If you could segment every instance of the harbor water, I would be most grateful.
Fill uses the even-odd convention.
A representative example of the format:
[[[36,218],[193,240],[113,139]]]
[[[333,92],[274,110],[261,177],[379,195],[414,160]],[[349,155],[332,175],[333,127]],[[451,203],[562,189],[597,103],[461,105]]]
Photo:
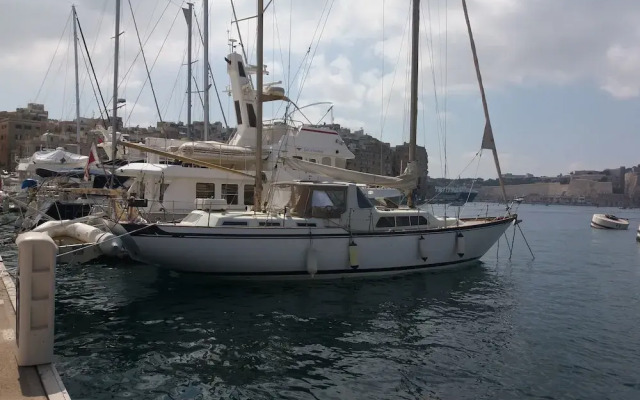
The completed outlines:
[[[55,363],[72,399],[272,399],[640,399],[640,244],[634,240],[640,219],[640,211],[585,207],[525,205],[519,207],[523,231],[536,256],[533,261],[520,233],[516,231],[512,260],[508,260],[513,230],[474,267],[438,273],[421,273],[389,278],[302,282],[221,282],[203,275],[180,274],[130,262],[59,267],[57,275]],[[629,231],[592,230],[589,225],[592,214],[610,212],[630,220]],[[2,252],[6,265],[15,267],[15,248],[6,244]],[[484,214],[482,203],[468,205],[465,214]]]

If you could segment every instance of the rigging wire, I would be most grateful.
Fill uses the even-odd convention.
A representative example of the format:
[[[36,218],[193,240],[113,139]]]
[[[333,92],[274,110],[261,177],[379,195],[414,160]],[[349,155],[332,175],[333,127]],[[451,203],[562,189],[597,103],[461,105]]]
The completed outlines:
[[[131,4],[131,0],[128,0],[129,5],[132,19],[140,47],[140,51],[144,62],[145,68],[149,82],[157,112],[161,123],[163,122],[162,114],[161,114],[157,98],[151,77],[143,47],[140,37],[132,5]]]
[[[447,128],[448,116],[447,112],[448,96],[448,6],[445,0],[445,42],[444,61],[444,65],[443,72],[444,70],[443,95],[444,96],[443,103],[444,112],[443,125],[444,123],[443,129],[444,141],[445,168],[448,168],[447,155],[448,155],[447,148]],[[445,178],[447,172],[445,169]]]
[[[483,151],[482,152],[482,148],[479,153],[478,160],[475,173],[469,189],[467,195],[467,197],[461,209],[461,213],[465,208],[468,203],[469,203],[469,199],[471,195],[471,191],[472,191],[476,181],[477,181],[478,177],[478,173],[482,155]],[[460,178],[461,174],[457,177]]]
[[[98,23],[97,33],[95,36],[91,51],[91,53],[94,53],[97,44],[98,38],[102,28],[102,24],[106,13],[106,7],[108,3],[108,0],[104,0],[102,9]],[[97,94],[87,65],[87,61],[84,56],[81,48],[79,53],[82,55],[85,66],[87,70],[87,75],[83,77],[83,82],[81,91],[83,95],[86,84],[87,79],[90,82],[94,96],[97,100]],[[104,120],[102,110],[98,100],[98,109],[100,113],[101,119],[104,124]],[[82,113],[86,115],[90,107],[88,103],[87,103]],[[77,15],[77,8],[76,10],[76,19],[79,25],[79,18]]]
[[[482,153],[482,149],[480,149],[469,162],[457,175],[458,178],[455,180],[451,180],[447,186],[446,185],[445,189],[448,188],[454,184],[456,180],[460,178],[465,171],[469,168],[474,161],[475,159],[480,157]],[[428,200],[428,202],[430,202],[435,199],[439,196],[439,193],[436,193],[433,197]]]
[[[245,65],[246,64],[250,63],[249,62],[247,55],[242,38],[240,28],[238,24],[238,20],[233,0],[230,0],[234,19],[232,22],[233,25],[235,21],[239,42],[244,58]]]
[[[38,90],[35,98],[34,101],[37,101],[52,66],[54,60],[57,54],[59,47],[66,32],[69,26],[69,22],[71,21],[72,13],[70,13],[68,17],[63,30],[60,37],[53,55],[51,59],[48,67],[42,82]]]
[[[225,113],[217,86],[216,81],[211,68],[211,63],[208,63],[208,69],[216,95],[225,126],[228,130],[229,126],[226,117]],[[199,22],[194,11],[194,17],[199,35],[203,44],[204,40],[201,30]]]
[[[183,55],[182,60],[178,69],[178,73],[176,74],[176,78],[173,85],[167,101],[164,108],[164,113],[165,117],[168,110],[168,109],[172,99],[175,92],[176,87],[181,74],[182,69],[184,65],[188,49],[186,47],[183,53]]]
[[[79,31],[81,36],[84,48],[92,70],[93,76],[96,82],[96,86],[102,102],[107,120],[110,124],[110,119],[107,107],[103,97],[102,92],[100,88],[100,84],[98,81],[90,54],[88,50],[87,45],[82,27],[78,17],[77,22]],[[100,109],[100,105],[98,102],[98,106]],[[101,113],[102,116],[102,110]],[[104,118],[103,121],[104,124]]]
[[[396,63],[390,89],[389,87],[389,96],[387,100],[387,104],[383,114],[384,117],[382,122],[381,131],[384,130],[384,126],[386,125],[386,121],[391,100],[393,90],[395,83],[399,62],[400,64],[400,58],[403,53],[402,51],[404,46],[405,39],[409,24],[409,19],[411,15],[411,7],[408,7],[408,9],[405,26],[398,51],[398,54],[396,58]]]
[[[67,84],[70,60],[71,56],[69,58],[71,45],[73,41],[73,34],[70,29],[69,35],[69,39],[67,44],[67,48],[66,52],[67,56],[67,61],[65,67],[64,83],[63,88],[62,100],[61,117],[60,119],[61,121],[65,119],[65,111],[67,102],[66,101]]]
[[[385,60],[385,0],[382,0],[382,37],[381,44],[382,48],[381,67],[381,77],[380,81],[381,89],[381,94],[380,101],[381,99],[380,122],[380,142],[382,142],[383,134],[384,110],[384,82]],[[380,174],[384,176],[383,169],[383,146],[380,146]]]
[[[443,143],[441,128],[439,121],[440,112],[436,80],[433,45],[433,34],[431,21],[432,19],[430,3],[431,2],[427,1],[427,17],[429,21],[429,26],[428,30],[423,26],[426,24],[424,18],[422,20],[423,27],[425,32],[428,57],[431,67],[431,75],[434,94],[434,104],[436,115],[436,130],[438,139],[441,174],[445,176],[444,168],[445,168],[442,158],[443,154]]]
[[[91,85],[92,90],[98,106],[98,110],[100,114],[100,118],[102,121],[104,126],[106,126],[103,113],[102,108],[100,105],[100,101],[98,97],[98,93],[96,92],[96,88],[92,79],[90,79],[90,75],[89,66],[85,57],[85,53],[81,51],[80,53],[82,57],[85,67],[87,71],[87,75],[89,76],[89,81]]]
[[[306,71],[303,75],[296,100],[296,103],[299,99],[303,88],[310,71],[313,60],[315,57],[319,44],[324,32],[331,11],[335,0],[332,0],[326,15],[322,28],[312,55],[309,60],[308,65]],[[319,23],[322,21],[320,19]]]
[[[165,13],[169,6],[169,5],[174,4],[169,0],[164,9],[151,31],[148,35],[143,44],[146,45],[148,41],[151,37],[157,27],[162,19]],[[136,55],[125,73],[118,84],[118,89],[126,79],[128,79],[129,75],[135,64],[142,51],[141,49]],[[183,9],[179,6],[179,12]],[[175,23],[175,17],[174,20]],[[166,42],[166,37],[165,40]],[[163,44],[164,46],[164,41]]]
[[[303,57],[297,70],[291,81],[291,82],[295,81],[298,75],[302,69],[311,51],[311,48],[315,39],[316,34],[321,22],[325,12],[328,2],[328,0],[326,0],[319,20],[314,31],[311,41],[304,56]],[[289,56],[289,70],[290,68],[290,54]],[[291,39],[290,41],[290,48],[291,50]],[[291,34],[291,26],[290,27],[290,36]],[[291,24],[291,18],[289,23]],[[290,88],[289,90],[288,92],[290,92]]]
[[[279,25],[275,8],[275,2],[273,2],[273,23],[275,27],[274,32],[274,37],[277,31],[278,44],[280,56],[280,60],[283,70],[283,74],[285,74],[284,80],[286,81],[287,86],[286,93],[288,94],[290,90],[290,84],[291,80],[290,73],[291,73],[290,68],[291,44],[291,20],[290,18],[289,45],[289,57],[288,61],[289,63],[288,67],[286,71],[284,71],[285,64],[284,59],[282,52],[282,44],[280,38]],[[273,113],[274,116],[279,113],[284,104],[283,102],[280,102],[277,109]],[[275,63],[275,54],[272,59]],[[273,40],[275,44],[275,37]],[[291,14],[292,5],[290,11]],[[289,3],[292,4],[292,2]]]
[[[291,56],[292,22],[292,18],[293,0],[290,0],[289,25],[289,44],[288,42],[289,48],[288,60],[287,73],[287,93],[290,93],[292,79],[291,81]]]
[[[152,71],[159,57],[174,26],[178,16],[182,12],[182,8],[179,8],[171,24],[168,32],[164,39],[158,52],[151,66],[150,71]],[[127,125],[131,117],[141,95],[143,90],[146,85],[148,78],[146,78],[142,85],[134,103],[131,109],[127,118]]]

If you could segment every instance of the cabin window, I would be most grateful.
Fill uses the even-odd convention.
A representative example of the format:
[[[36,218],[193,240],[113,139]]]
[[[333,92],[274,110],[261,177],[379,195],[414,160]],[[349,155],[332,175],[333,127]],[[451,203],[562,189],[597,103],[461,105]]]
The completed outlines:
[[[242,124],[242,119],[240,105],[239,101],[234,101],[235,110],[237,119],[237,124],[240,125]]]
[[[346,210],[346,187],[322,187],[301,185],[292,187],[291,198],[289,205],[293,216],[308,218],[312,217],[321,218],[339,218]]]
[[[254,185],[244,185],[244,205],[254,205]]]
[[[245,69],[244,68],[243,63],[239,61],[238,64],[238,66],[239,76],[244,77],[246,77]]]
[[[309,162],[316,163],[317,163],[317,160],[313,158],[311,158],[310,157]]]
[[[222,225],[225,226],[247,226],[247,222],[245,221],[223,221]]]
[[[201,215],[199,214],[194,213],[191,213],[186,216],[186,218],[185,216],[181,222],[194,224],[200,219]]]
[[[396,217],[396,226],[400,227],[409,226],[410,226],[410,217],[408,216],[400,216]]]
[[[357,195],[358,208],[372,208],[373,206],[369,200],[365,195],[360,189],[356,189]]]
[[[293,156],[292,158],[300,160],[302,160],[302,157],[300,156]]]
[[[395,227],[395,221],[394,217],[381,217],[376,224],[376,228],[390,228]]]
[[[213,183],[196,183],[196,198],[214,198],[215,196],[215,184]]]
[[[323,165],[326,165],[331,166],[332,164],[331,158],[329,157],[323,157],[321,162],[322,162]]]
[[[297,223],[297,226],[300,227],[316,227],[316,224],[314,223]]]
[[[257,125],[257,120],[254,108],[252,104],[246,103],[249,121],[250,128],[251,127],[256,127]]]
[[[222,184],[222,198],[226,200],[228,205],[237,205],[238,203],[238,185],[236,184]]]
[[[428,222],[426,218],[422,216],[412,216],[411,215],[410,220],[412,226],[424,225],[428,225]]]
[[[272,226],[276,226],[278,227],[282,225],[278,222],[259,222],[259,226],[266,226],[268,227]]]

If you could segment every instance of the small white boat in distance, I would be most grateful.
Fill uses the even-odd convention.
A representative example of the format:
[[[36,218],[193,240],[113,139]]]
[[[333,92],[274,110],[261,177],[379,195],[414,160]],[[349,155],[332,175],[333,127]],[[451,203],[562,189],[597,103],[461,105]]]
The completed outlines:
[[[640,227],[639,225],[637,232],[636,240],[640,242]]]
[[[624,230],[628,229],[629,223],[627,219],[620,218],[610,214],[594,214],[591,221],[591,227],[601,229],[609,229]]]

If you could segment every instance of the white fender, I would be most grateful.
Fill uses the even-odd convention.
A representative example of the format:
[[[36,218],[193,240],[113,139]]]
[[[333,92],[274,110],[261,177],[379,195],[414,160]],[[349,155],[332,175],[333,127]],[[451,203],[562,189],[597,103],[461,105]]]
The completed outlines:
[[[425,261],[428,259],[427,246],[427,241],[425,237],[424,236],[420,236],[419,240],[418,238],[418,243],[419,255],[422,260]]]
[[[358,250],[357,245],[355,242],[351,241],[349,245],[349,264],[351,268],[356,269],[359,267],[358,256]]]
[[[314,246],[310,246],[307,251],[306,258],[306,267],[309,274],[313,277],[314,277],[318,270],[317,253],[317,251],[312,247]]]
[[[464,235],[460,232],[456,233],[455,250],[456,253],[459,257],[463,257],[465,252],[465,240]]]

